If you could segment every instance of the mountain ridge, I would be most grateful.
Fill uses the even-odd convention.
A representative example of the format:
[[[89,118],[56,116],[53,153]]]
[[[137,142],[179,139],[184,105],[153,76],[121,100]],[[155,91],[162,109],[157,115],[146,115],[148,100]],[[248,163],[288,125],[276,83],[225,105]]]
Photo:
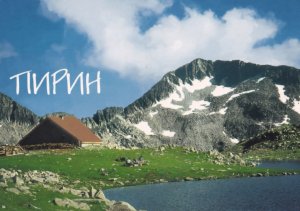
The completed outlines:
[[[250,138],[270,126],[282,123],[287,115],[291,124],[300,124],[298,107],[296,112],[293,108],[299,106],[300,80],[300,71],[294,67],[284,66],[258,65],[237,60],[231,61],[208,61],[201,59],[196,59],[189,63],[177,69],[166,74],[148,91],[141,97],[123,109],[119,109],[119,112],[107,114],[110,109],[106,109],[106,114],[109,118],[105,125],[113,124],[115,130],[124,126],[113,121],[116,116],[124,120],[134,133],[142,132],[141,138],[137,138],[133,141],[143,145],[143,139],[152,145],[161,144],[168,144],[189,145],[204,150],[208,150],[222,145],[229,145],[238,140]],[[131,142],[126,134],[121,133],[108,135],[117,137],[113,142],[130,144]],[[168,137],[161,137],[165,134],[173,134],[171,130],[176,123],[182,126],[176,126],[182,135],[172,140]],[[198,126],[203,129],[195,128],[197,132],[190,130],[192,124],[198,124],[200,120],[208,127]],[[106,132],[102,126],[98,128],[95,124],[91,128],[103,136]],[[159,120],[153,122],[149,116],[162,116]],[[93,116],[101,120],[101,110]],[[223,130],[221,134],[215,135],[214,130]],[[206,143],[204,137],[210,137],[210,143]],[[212,125],[220,125],[213,130],[209,129]],[[166,130],[158,130],[163,125],[167,126]],[[188,110],[192,106],[194,102],[196,108]],[[282,102],[282,98],[286,98],[287,102]],[[201,141],[192,141],[200,137]],[[186,142],[182,140],[190,136]],[[221,141],[215,141],[211,139],[218,139]],[[166,101],[172,95],[170,101]],[[204,109],[210,111],[205,113]],[[89,123],[88,117],[85,121]]]
[[[276,83],[285,83],[285,81],[278,77],[274,71],[280,71],[283,69],[293,71],[298,71],[300,70],[293,67],[282,65],[278,66],[264,65],[260,65],[248,62],[244,62],[240,60],[236,60],[228,61],[216,60],[214,63],[210,60],[204,60],[198,58],[189,63],[182,66],[173,71],[169,72],[163,76],[161,80],[157,83],[148,91],[141,97],[132,103],[125,107],[125,113],[132,110],[132,107],[139,107],[141,99],[148,95],[153,98],[153,93],[158,93],[158,100],[166,96],[162,95],[159,91],[161,87],[168,88],[164,91],[173,91],[171,86],[167,81],[169,78],[175,84],[179,85],[179,78],[184,82],[190,83],[194,79],[201,79],[201,73],[204,74],[210,75],[213,68],[217,73],[217,77],[214,78],[216,84],[221,84],[225,86],[234,86],[239,83],[251,77],[269,77],[274,78]],[[285,75],[283,76],[290,79],[289,83],[298,84],[299,86],[300,82],[299,75],[296,74],[297,77],[292,77],[295,75],[288,76],[287,73],[281,72],[280,75]],[[237,77],[233,78],[228,78],[228,74],[235,74],[234,70],[242,69],[243,73],[237,71]],[[287,93],[292,93],[291,89],[287,85]],[[250,70],[257,69],[257,67],[260,67],[258,71],[251,72]],[[251,68],[239,68],[247,65]],[[200,60],[201,65],[195,65],[195,63],[199,63]],[[234,64],[235,68],[232,68],[231,64]],[[225,71],[227,75],[222,75]],[[204,62],[205,66],[202,66]],[[154,90],[151,92],[152,88]]]

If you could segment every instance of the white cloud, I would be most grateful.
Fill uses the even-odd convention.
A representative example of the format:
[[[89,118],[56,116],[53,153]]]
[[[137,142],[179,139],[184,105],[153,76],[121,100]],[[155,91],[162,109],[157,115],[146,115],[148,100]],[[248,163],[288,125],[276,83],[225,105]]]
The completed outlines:
[[[84,1],[80,0],[49,0],[43,1],[49,11],[64,19],[69,24],[73,26],[80,32],[86,35],[92,43],[93,49],[88,53],[86,61],[89,65],[106,68],[118,72],[122,75],[129,76],[138,80],[156,80],[166,73],[198,57],[214,60],[218,59],[227,60],[238,59],[263,64],[284,64],[300,67],[300,42],[296,39],[289,39],[273,45],[263,45],[264,41],[274,38],[279,30],[279,25],[276,20],[265,17],[260,17],[254,10],[234,8],[228,11],[221,17],[216,16],[214,12],[209,10],[201,12],[191,8],[185,7],[186,12],[184,18],[180,19],[174,15],[164,14],[164,10],[171,5],[172,1],[149,0],[145,1],[133,0],[117,0],[113,1],[97,0]],[[142,16],[156,16],[158,21],[144,31],[141,30]]]
[[[12,45],[10,43],[6,42],[2,42],[1,44],[0,42],[0,61],[5,58],[13,57],[17,55],[17,54],[14,49]]]

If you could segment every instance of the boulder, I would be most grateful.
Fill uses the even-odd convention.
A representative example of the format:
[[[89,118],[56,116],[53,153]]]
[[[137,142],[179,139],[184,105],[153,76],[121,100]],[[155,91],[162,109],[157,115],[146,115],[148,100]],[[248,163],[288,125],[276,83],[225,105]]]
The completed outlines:
[[[77,189],[70,188],[70,193],[73,195],[81,197],[82,195],[82,191],[80,190],[75,190]]]
[[[97,190],[92,186],[90,189],[89,194],[90,198],[94,198],[94,197],[97,192]]]
[[[17,189],[19,190],[24,194],[26,194],[31,195],[30,188],[26,186],[18,186]]]
[[[121,186],[124,186],[124,183],[121,181],[117,181],[116,183]]]
[[[82,190],[81,193],[81,197],[84,198],[89,198],[90,197],[89,192],[89,191]]]
[[[61,193],[69,193],[70,192],[70,188],[62,186],[63,187],[60,187],[58,191]]]
[[[0,182],[0,187],[4,188],[8,186],[6,182],[7,181],[3,182]]]
[[[190,177],[185,177],[184,180],[187,181],[193,181],[195,179]]]
[[[111,201],[106,198],[102,190],[100,188],[95,195],[94,198],[98,199],[103,202],[107,205],[111,205]]]
[[[54,201],[54,203],[58,206],[62,207],[78,209],[83,210],[90,210],[90,208],[88,204],[81,202],[76,202],[70,199],[65,199],[55,198]]]
[[[18,172],[17,172],[13,170],[11,171],[3,169],[0,169],[0,182],[1,180],[10,179],[16,176],[17,174],[18,176]]]
[[[6,180],[3,175],[0,174],[0,182],[6,182]]]
[[[35,183],[44,183],[44,179],[39,177],[33,176],[32,176],[30,180],[30,182]]]
[[[114,182],[118,180],[118,178],[110,178],[107,180]]]
[[[19,195],[21,192],[19,189],[15,188],[7,188],[6,191]]]
[[[164,146],[159,146],[159,149],[157,149],[161,152],[164,152],[166,150]]]
[[[125,165],[128,166],[132,166],[133,164],[131,160],[129,159],[128,158],[125,162]]]
[[[50,177],[45,178],[45,182],[52,184],[56,184],[60,182],[59,178],[50,176]]]
[[[265,176],[261,173],[257,173],[256,176],[258,177],[260,177]]]
[[[105,201],[103,200],[107,200],[102,190],[100,188],[95,195],[94,198],[99,199]]]
[[[18,176],[14,176],[13,178],[13,182],[14,182],[16,186],[20,186],[24,185],[24,180]]]
[[[162,183],[167,183],[168,181],[164,179],[159,179],[159,182]]]
[[[127,202],[119,201],[117,202],[115,202],[109,209],[109,211],[136,211],[136,209],[128,203]]]

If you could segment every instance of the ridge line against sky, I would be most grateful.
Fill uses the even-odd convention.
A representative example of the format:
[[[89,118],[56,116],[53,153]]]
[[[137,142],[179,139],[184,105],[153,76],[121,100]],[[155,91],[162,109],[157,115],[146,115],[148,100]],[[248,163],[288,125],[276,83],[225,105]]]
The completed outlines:
[[[126,106],[141,96],[165,74],[197,58],[201,58],[209,60],[233,60],[237,59],[261,64],[286,65],[300,67],[300,2],[296,0],[290,0],[286,2],[279,0],[267,0],[263,1],[255,0],[226,0],[226,4],[221,0],[184,0],[180,1],[162,0],[116,0],[112,1],[104,0],[91,0],[87,1],[79,0],[0,0],[0,91],[8,95],[21,104],[29,108],[40,115],[52,112],[66,111],[81,116],[91,116],[96,110],[111,106]],[[10,76],[29,70],[36,73],[41,78],[47,71],[54,72],[65,67],[72,73],[73,79],[81,72],[88,72],[92,75],[101,70],[101,94],[80,95],[80,90],[76,90],[71,95],[67,95],[64,87],[58,87],[58,94],[54,96],[46,96],[46,89],[35,95],[29,95],[23,92],[16,96],[14,81],[8,80]]]

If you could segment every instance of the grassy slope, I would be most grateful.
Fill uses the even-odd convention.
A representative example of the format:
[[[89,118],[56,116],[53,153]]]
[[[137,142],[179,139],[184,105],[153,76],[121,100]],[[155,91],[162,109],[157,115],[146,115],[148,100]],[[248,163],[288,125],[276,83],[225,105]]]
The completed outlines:
[[[126,185],[130,185],[157,182],[157,180],[162,179],[169,181],[179,181],[187,177],[191,177],[197,179],[222,178],[245,176],[269,171],[270,175],[281,174],[280,170],[273,170],[261,169],[236,165],[218,165],[213,163],[211,158],[208,153],[186,153],[184,149],[180,148],[168,149],[162,153],[152,149],[124,150],[113,150],[109,149],[93,150],[82,149],[70,150],[37,151],[29,154],[10,157],[0,157],[0,168],[10,169],[19,169],[24,171],[31,170],[48,170],[60,174],[71,183],[76,180],[81,180],[80,186],[90,186],[107,188],[123,185],[117,182],[110,181],[110,178],[117,178]],[[57,208],[51,201],[56,197],[65,197],[72,198],[72,197],[52,192],[42,188],[36,188],[38,193],[36,199],[25,195],[17,195],[1,191],[0,204],[11,208],[10,210],[26,209],[26,204],[30,203],[38,207],[46,208],[50,210]],[[133,167],[131,168],[122,166],[122,163],[115,161],[115,159],[122,156],[133,159],[139,157],[141,154],[145,160],[151,161],[149,165],[140,167]],[[101,169],[103,168],[108,172],[108,176],[101,175]],[[94,205],[91,209],[99,209],[101,205]],[[106,185],[100,184],[101,181]]]
[[[13,169],[20,169],[24,171],[31,170],[46,170],[54,172],[66,177],[70,180],[79,180],[84,183],[91,184],[99,184],[100,179],[109,185],[117,186],[113,182],[109,182],[109,178],[119,178],[119,181],[130,184],[136,184],[150,182],[160,179],[164,179],[170,181],[180,180],[186,177],[191,177],[199,179],[232,177],[238,175],[250,175],[254,173],[263,172],[263,170],[251,167],[245,167],[237,165],[217,165],[213,163],[208,153],[187,153],[180,147],[175,149],[167,149],[164,153],[158,152],[152,149],[124,150],[113,150],[109,149],[93,150],[77,149],[79,150],[49,151],[41,151],[32,153],[28,155],[23,155],[11,157],[4,157],[0,158],[0,168]],[[130,168],[121,165],[123,164],[114,160],[121,156],[134,159],[141,155],[151,163],[147,166]],[[101,174],[101,168],[103,168],[109,173],[108,177]],[[67,158],[71,158],[70,162]]]

